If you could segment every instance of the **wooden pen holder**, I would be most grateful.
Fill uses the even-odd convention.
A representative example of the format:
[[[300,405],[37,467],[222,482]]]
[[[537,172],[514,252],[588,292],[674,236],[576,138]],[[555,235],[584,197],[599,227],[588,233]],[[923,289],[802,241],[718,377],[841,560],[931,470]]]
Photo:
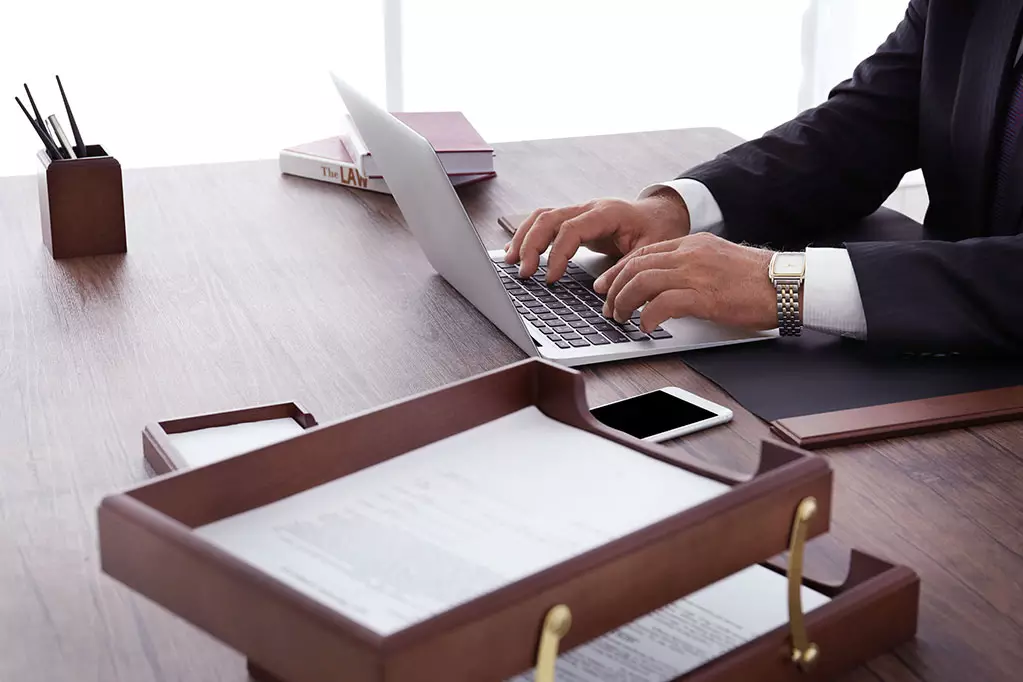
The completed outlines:
[[[52,160],[45,150],[36,154],[41,164],[39,173],[40,210],[43,240],[54,259],[121,253],[127,252],[121,165],[99,145],[88,145],[85,158]]]

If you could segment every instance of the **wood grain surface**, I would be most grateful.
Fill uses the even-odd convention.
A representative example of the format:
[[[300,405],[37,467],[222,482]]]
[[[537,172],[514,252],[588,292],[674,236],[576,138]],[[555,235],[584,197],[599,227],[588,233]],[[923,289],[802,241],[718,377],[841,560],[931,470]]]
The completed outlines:
[[[523,354],[434,273],[405,227],[392,198],[280,175],[275,161],[125,171],[124,194],[129,250],[125,255],[53,261],[41,240],[36,177],[0,179],[0,682],[246,681],[245,663],[239,655],[99,573],[94,519],[99,498],[145,479],[140,431],[149,422],[206,412],[295,400],[324,423],[523,358]],[[923,580],[919,639],[847,676],[847,681],[928,681],[1019,680],[1023,657],[1023,424],[1009,423],[822,451],[835,470],[832,534],[816,543],[808,565],[815,576],[841,579],[848,545],[912,567]],[[721,130],[701,129],[497,145],[498,179],[460,191],[488,247],[505,241],[497,216],[605,196],[633,197],[645,184],[665,179],[739,141]],[[766,426],[673,356],[585,368],[588,399],[592,405],[667,385],[678,385],[733,408],[733,423],[688,437],[675,444],[697,458],[743,472],[752,472]]]

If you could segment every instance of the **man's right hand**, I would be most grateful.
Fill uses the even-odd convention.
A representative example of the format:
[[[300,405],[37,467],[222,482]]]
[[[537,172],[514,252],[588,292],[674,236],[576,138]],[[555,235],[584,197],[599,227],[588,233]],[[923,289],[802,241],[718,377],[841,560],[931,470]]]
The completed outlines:
[[[624,256],[640,247],[685,236],[690,232],[689,210],[675,191],[668,189],[633,202],[617,199],[598,199],[585,204],[555,209],[537,209],[518,228],[511,242],[506,247],[506,263],[520,263],[520,277],[530,277],[537,272],[540,256],[551,246],[547,266],[547,282],[555,282],[563,276],[569,261],[581,245],[607,255]]]

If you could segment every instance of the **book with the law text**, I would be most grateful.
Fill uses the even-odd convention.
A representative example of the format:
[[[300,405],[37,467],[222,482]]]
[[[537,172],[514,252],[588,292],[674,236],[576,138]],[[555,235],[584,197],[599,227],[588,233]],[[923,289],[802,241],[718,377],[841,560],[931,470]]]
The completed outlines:
[[[390,194],[383,177],[367,177],[359,168],[345,146],[341,137],[337,136],[289,147],[281,150],[279,154],[279,164],[281,173],[379,193]],[[462,186],[494,177],[494,172],[453,176],[449,179],[455,187]]]

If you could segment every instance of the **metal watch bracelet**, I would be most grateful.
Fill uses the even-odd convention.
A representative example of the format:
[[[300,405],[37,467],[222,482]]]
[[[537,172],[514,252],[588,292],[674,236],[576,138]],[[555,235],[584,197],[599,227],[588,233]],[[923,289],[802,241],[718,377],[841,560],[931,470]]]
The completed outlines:
[[[787,280],[779,279],[774,282],[777,294],[777,311],[780,336],[796,336],[800,335],[802,327],[799,305],[799,290],[800,284],[799,280]]]

